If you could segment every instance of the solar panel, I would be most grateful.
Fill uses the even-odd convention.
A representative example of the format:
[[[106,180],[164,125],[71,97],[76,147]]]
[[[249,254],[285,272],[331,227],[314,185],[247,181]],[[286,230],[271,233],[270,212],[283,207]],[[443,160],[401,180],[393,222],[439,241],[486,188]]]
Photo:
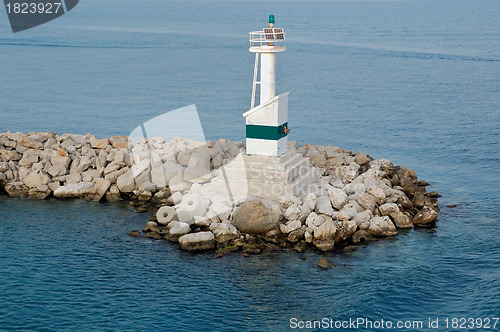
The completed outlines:
[[[266,40],[284,40],[284,33],[282,28],[264,28],[264,35]]]
[[[265,39],[268,40],[275,40],[273,31],[275,29],[269,28],[264,28],[263,31],[264,29]]]
[[[275,39],[282,40],[284,39],[284,33],[282,28],[276,28],[275,30],[274,28]]]

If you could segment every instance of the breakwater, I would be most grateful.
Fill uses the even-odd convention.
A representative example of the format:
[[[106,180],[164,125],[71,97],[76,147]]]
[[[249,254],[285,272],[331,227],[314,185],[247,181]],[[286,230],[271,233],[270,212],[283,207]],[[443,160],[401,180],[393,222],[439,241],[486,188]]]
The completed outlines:
[[[427,182],[418,180],[414,170],[395,165],[387,159],[373,160],[367,153],[353,152],[334,146],[299,145],[295,142],[289,142],[289,150],[309,158],[312,167],[319,171],[313,189],[301,196],[284,195],[272,200],[253,197],[229,197],[218,194],[214,185],[221,169],[245,151],[244,144],[224,140],[209,141],[205,144],[179,138],[169,140],[154,138],[135,141],[126,136],[99,139],[89,134],[85,135],[45,133],[9,133],[0,133],[0,189],[13,198],[23,196],[35,199],[45,199],[51,196],[59,198],[81,198],[98,201],[130,200],[133,205],[144,207],[148,203],[157,211],[141,232],[130,232],[134,236],[144,236],[154,239],[164,239],[179,243],[181,248],[187,250],[218,250],[219,256],[232,251],[241,251],[246,255],[292,246],[296,251],[305,251],[309,246],[324,251],[386,237],[396,236],[399,229],[433,226],[437,219],[439,193],[426,191]]]

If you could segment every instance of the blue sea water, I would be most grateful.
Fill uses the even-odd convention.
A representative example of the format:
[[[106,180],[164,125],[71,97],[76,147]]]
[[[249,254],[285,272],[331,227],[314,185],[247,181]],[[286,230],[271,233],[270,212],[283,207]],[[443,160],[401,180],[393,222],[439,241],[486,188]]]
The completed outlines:
[[[244,140],[243,112],[249,109],[254,56],[248,52],[248,32],[261,29],[272,12],[287,34],[287,51],[278,56],[277,91],[289,91],[290,137],[302,144],[331,144],[385,158],[413,169],[431,185],[430,189],[443,194],[437,228],[404,232],[395,239],[369,244],[354,252],[322,254],[338,266],[325,272],[315,268],[320,253],[281,252],[246,258],[234,255],[216,261],[211,253],[195,255],[179,251],[175,245],[127,237],[129,230],[141,228],[148,216],[133,212],[127,205],[52,200],[40,202],[0,197],[0,330],[235,330],[288,331],[290,319],[310,320],[366,317],[372,320],[424,320],[439,318],[443,331],[445,318],[483,318],[500,316],[500,143],[500,2],[495,0],[263,2],[230,1],[86,0],[61,18],[34,29],[12,35],[5,12],[0,9],[0,131],[51,131],[95,134],[101,137],[129,133],[139,124],[173,109],[196,103],[207,139]],[[450,204],[462,204],[454,209],[445,207]]]

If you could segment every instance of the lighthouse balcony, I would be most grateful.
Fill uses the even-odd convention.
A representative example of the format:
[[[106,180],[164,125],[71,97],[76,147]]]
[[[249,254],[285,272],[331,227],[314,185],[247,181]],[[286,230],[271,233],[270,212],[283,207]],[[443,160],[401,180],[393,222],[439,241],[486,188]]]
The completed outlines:
[[[250,49],[249,47],[250,52],[266,52],[273,53],[282,52],[286,50],[285,34],[281,28],[266,28],[262,31],[258,31],[250,32]]]

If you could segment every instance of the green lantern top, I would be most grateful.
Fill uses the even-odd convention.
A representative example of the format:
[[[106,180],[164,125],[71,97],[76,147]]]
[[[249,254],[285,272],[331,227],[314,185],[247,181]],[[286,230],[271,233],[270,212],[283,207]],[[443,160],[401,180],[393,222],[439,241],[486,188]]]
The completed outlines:
[[[269,17],[269,24],[275,24],[275,17],[272,13]]]

